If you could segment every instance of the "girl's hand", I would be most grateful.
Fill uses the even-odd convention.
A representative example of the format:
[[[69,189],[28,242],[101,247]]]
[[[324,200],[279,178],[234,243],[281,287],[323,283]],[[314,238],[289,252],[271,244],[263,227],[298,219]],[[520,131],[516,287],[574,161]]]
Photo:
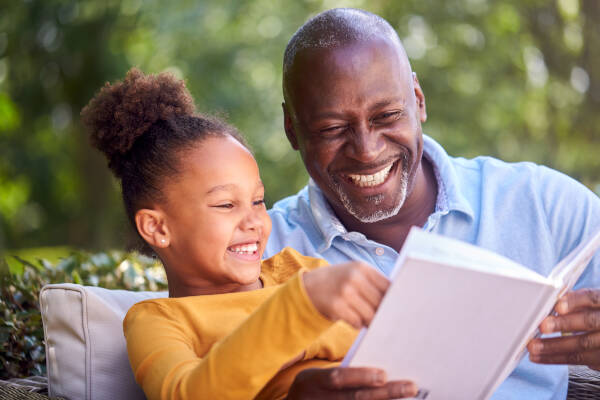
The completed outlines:
[[[332,321],[343,320],[357,329],[369,325],[382,298],[390,284],[387,278],[372,267],[362,262],[352,262],[325,268],[321,268],[305,273],[303,277],[306,290],[310,299],[319,312]]]

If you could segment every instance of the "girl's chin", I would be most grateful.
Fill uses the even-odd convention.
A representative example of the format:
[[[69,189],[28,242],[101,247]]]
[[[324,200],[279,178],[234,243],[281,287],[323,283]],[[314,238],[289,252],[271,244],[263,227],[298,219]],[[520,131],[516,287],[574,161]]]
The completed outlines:
[[[252,290],[262,288],[263,286],[262,282],[259,277],[260,273],[258,273],[254,275],[250,277],[251,276],[240,276],[235,280],[237,280],[237,284],[241,286],[242,287],[247,288],[244,290]]]

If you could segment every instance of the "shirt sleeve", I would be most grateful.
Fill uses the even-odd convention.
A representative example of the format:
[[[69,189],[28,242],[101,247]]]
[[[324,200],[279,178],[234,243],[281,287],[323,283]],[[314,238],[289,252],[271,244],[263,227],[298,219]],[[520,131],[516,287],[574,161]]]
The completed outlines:
[[[144,303],[134,306],[123,322],[129,356],[136,380],[149,399],[230,399],[253,398],[279,370],[283,364],[299,354],[333,324],[316,310],[307,295],[303,283],[302,270],[285,284],[281,286],[229,335],[215,344],[206,354],[198,355],[194,350],[194,341],[202,341],[200,331],[195,338],[185,334],[179,325],[184,322],[173,320],[166,309],[158,309],[158,303]],[[186,332],[197,332],[194,326]]]
[[[542,196],[549,229],[554,240],[554,246],[557,252],[557,261],[561,260],[578,245],[600,230],[600,198],[582,184],[563,174],[545,167],[540,167],[540,173],[537,180]],[[600,288],[600,252],[597,252],[575,286],[574,290],[585,288]]]

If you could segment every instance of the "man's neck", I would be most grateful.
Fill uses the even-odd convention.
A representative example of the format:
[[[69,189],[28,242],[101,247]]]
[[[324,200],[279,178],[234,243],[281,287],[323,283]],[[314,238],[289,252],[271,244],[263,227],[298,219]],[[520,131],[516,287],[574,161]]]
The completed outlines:
[[[337,216],[348,231],[354,231],[361,232],[369,239],[391,247],[399,251],[403,244],[409,231],[412,226],[418,226],[422,227],[426,222],[429,216],[434,212],[437,196],[437,183],[432,164],[424,157],[423,157],[417,173],[414,187],[399,212],[394,216],[384,220],[372,223],[364,223],[358,220],[346,212],[336,212]]]

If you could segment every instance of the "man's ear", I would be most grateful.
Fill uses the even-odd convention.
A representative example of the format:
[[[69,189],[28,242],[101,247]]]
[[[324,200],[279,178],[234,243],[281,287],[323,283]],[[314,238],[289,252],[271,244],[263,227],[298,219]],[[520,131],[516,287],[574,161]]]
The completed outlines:
[[[415,95],[421,123],[426,122],[427,116],[425,98],[424,94],[420,86],[416,72],[412,72]]]
[[[171,238],[170,233],[165,220],[165,216],[163,212],[159,210],[149,209],[141,209],[136,212],[135,221],[137,229],[140,235],[148,244],[154,248],[165,248],[169,246]]]
[[[289,142],[294,150],[298,150],[299,149],[297,137],[294,131],[293,125],[290,113],[288,112],[287,107],[285,102],[283,101],[282,106],[284,117],[284,129]]]

